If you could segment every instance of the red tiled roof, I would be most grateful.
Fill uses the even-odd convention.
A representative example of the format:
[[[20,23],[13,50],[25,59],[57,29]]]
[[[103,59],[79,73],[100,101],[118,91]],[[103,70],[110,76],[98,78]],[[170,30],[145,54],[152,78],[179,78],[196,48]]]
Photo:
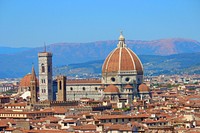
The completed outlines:
[[[96,131],[96,126],[91,124],[87,124],[89,125],[76,126],[72,126],[73,129],[75,130],[88,131]]]
[[[108,115],[96,116],[96,118],[100,120],[100,119],[104,120],[102,119],[116,119],[129,118],[147,118],[151,115],[147,114],[139,114],[137,115]]]
[[[132,88],[134,87],[129,84],[128,84],[123,88],[128,89],[134,89]]]
[[[41,118],[41,121],[44,121],[49,120],[51,122],[57,122],[61,119],[56,117],[50,116],[46,116],[45,118]]]
[[[32,74],[28,74],[24,76],[21,80],[19,86],[22,87],[30,87],[30,83],[32,82],[30,82],[31,80],[32,75],[31,77]],[[39,82],[37,78],[37,86],[39,86]]]
[[[67,109],[62,107],[53,107],[52,110],[55,111],[53,112],[58,114],[61,113],[62,114],[67,112]]]
[[[112,92],[117,93],[119,93],[119,89],[114,85],[113,84],[109,85],[109,86],[105,88],[104,92],[107,93],[114,93]]]
[[[149,92],[150,91],[149,87],[145,84],[141,84],[140,86],[139,84],[139,92]]]
[[[0,120],[0,127],[8,127],[8,125],[4,120]]]
[[[24,102],[20,102],[22,103],[10,103],[4,105],[6,106],[26,106],[28,104]]]
[[[143,67],[139,59],[135,53],[130,49],[126,47],[118,47],[109,54],[105,60],[102,69],[102,73],[113,72],[126,71],[135,70],[139,72],[141,73],[139,74],[143,74]]]
[[[69,132],[62,130],[58,130],[54,129],[56,130],[52,129],[50,130],[23,130],[24,133],[69,133]]]

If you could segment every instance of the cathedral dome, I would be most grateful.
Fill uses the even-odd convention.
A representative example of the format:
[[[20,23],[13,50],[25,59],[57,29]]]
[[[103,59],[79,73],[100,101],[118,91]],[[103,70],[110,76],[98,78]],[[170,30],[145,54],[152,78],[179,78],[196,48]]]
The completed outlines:
[[[30,87],[31,83],[30,85],[31,81],[31,73],[30,73],[26,75],[21,79],[20,84],[19,86],[22,87]],[[37,81],[37,87],[38,85],[38,79]]]
[[[109,54],[105,60],[103,65],[102,67],[102,71],[103,75],[105,73],[119,72],[136,71],[137,73],[138,74],[143,75],[143,67],[141,62],[137,55],[130,49],[126,46],[125,41],[125,39],[122,34],[121,34],[119,38],[119,42],[116,49],[115,49]]]
[[[114,85],[113,84],[109,85],[109,86],[105,88],[104,92],[107,93],[119,93],[119,89]]]
[[[146,93],[150,92],[150,88],[145,84],[141,84],[141,86],[140,84],[138,89],[140,93]]]

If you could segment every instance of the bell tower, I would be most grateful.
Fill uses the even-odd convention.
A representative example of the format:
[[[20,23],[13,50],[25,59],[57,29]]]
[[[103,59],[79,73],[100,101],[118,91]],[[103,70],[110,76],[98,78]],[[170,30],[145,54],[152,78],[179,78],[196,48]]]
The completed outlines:
[[[52,74],[52,53],[48,52],[46,52],[46,45],[45,48],[44,52],[42,52],[38,53],[39,71],[39,89],[40,101],[49,100],[47,101],[52,101],[53,96],[52,91],[53,93]]]
[[[66,76],[58,76],[57,79],[57,101],[66,101]]]
[[[31,97],[31,101],[30,99],[31,104],[35,104],[38,100],[37,91],[37,80],[35,72],[34,67],[32,67],[31,79],[30,83]]]

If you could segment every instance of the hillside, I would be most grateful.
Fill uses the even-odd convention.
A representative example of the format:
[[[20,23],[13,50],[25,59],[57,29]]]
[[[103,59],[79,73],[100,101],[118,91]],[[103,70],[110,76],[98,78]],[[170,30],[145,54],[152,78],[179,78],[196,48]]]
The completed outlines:
[[[150,56],[140,56],[142,61],[148,64],[144,64],[146,71],[150,72],[154,75],[153,67],[157,67],[161,70],[155,73],[172,73],[168,71],[163,71],[162,68],[167,66],[163,61],[169,62],[171,63],[175,60],[176,63],[180,60],[176,59],[173,59],[177,57],[171,54],[192,53],[200,52],[200,43],[196,41],[188,39],[160,39],[162,40],[146,41],[142,41],[126,40],[126,44],[138,55],[152,55]],[[116,46],[118,41],[97,41],[99,42],[81,43],[60,43],[52,44],[47,46],[47,51],[53,52],[53,67],[65,66],[71,64],[82,63],[92,61],[100,60],[104,60],[107,56]],[[0,78],[22,77],[26,74],[30,72],[32,64],[34,64],[37,73],[38,61],[37,56],[38,52],[44,51],[42,46],[38,48],[22,49],[17,49],[17,52],[12,52],[12,48],[6,48],[7,50],[0,53]],[[188,61],[198,60],[199,56],[192,57],[192,54],[190,59],[188,57]],[[180,67],[185,67],[184,61],[180,61]],[[90,69],[91,70],[85,69],[89,71],[99,72],[99,69],[94,69],[96,70]],[[2,47],[0,47],[0,51],[2,51]],[[170,60],[167,58],[170,57]],[[184,58],[186,57],[179,57]],[[184,55],[179,56],[185,56]],[[194,65],[196,64],[191,64]]]
[[[165,74],[169,75],[176,74],[192,74],[197,73],[195,74],[200,74],[200,51],[199,53],[185,54],[179,54],[167,56],[149,55],[140,55],[139,57],[141,60],[143,64],[144,68],[144,74],[147,75],[156,75]],[[98,61],[93,61],[82,63],[72,64],[66,65],[68,66],[55,67],[54,69],[54,73],[55,75],[59,75],[61,73],[65,75],[75,77],[75,76],[82,77],[97,77],[101,75],[102,63],[103,65],[104,60],[96,60]]]

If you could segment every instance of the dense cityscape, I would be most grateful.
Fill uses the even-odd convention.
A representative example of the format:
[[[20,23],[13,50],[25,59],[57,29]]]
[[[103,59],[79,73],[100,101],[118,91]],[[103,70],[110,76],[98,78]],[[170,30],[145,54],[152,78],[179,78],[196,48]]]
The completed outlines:
[[[52,76],[52,53],[48,52],[45,47],[43,52],[38,52],[39,78],[35,74],[34,64],[31,71],[21,79],[1,79],[0,84],[0,90],[1,94],[0,99],[1,103],[0,116],[0,131],[7,133],[29,133],[56,132],[60,133],[87,132],[109,133],[113,132],[118,133],[146,132],[159,133],[181,133],[185,132],[192,133],[200,132],[200,75],[173,75],[147,76],[143,77],[143,66],[136,54],[126,46],[125,39],[121,32],[117,46],[106,58],[102,67],[102,78],[93,78],[89,79],[76,77],[68,79],[66,76],[61,74],[55,77]]]
[[[200,0],[150,0],[146,1],[136,0],[127,0],[123,1],[111,0],[103,0],[99,1],[95,0],[61,0],[57,1],[53,0],[0,0],[0,133],[200,133],[200,40],[199,36],[200,26]]]

